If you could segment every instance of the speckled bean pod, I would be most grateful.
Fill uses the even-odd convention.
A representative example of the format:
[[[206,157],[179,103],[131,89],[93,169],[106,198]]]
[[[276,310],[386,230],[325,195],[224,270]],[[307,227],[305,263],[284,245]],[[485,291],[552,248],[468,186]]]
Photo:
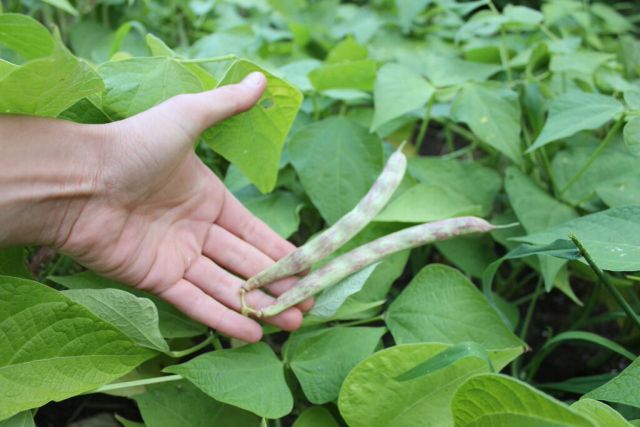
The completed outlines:
[[[359,232],[374,218],[387,203],[401,182],[406,169],[407,160],[400,147],[391,155],[382,171],[369,191],[353,209],[332,226],[302,246],[281,259],[270,267],[247,280],[243,286],[244,291],[253,290],[282,278],[296,274],[308,268],[316,262],[321,260],[335,251]]]
[[[291,289],[278,297],[274,303],[263,308],[256,313],[257,317],[269,317],[274,316],[314,295],[322,290],[331,286],[360,270],[396,252],[416,247],[437,241],[441,241],[463,235],[488,232],[494,229],[492,225],[480,218],[474,217],[458,217],[414,226],[385,236],[350,251],[336,258],[322,267],[310,273],[304,277]]]

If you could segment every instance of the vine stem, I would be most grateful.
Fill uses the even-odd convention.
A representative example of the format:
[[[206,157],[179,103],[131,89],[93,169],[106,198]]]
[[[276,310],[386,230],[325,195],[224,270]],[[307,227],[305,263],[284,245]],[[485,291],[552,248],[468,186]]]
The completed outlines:
[[[165,354],[173,358],[180,358],[191,354],[204,348],[208,345],[214,341],[215,336],[212,334],[201,342],[189,348],[183,350],[171,351]]]
[[[618,289],[610,282],[601,269],[597,266],[584,246],[573,233],[568,236],[576,246],[583,257],[597,276],[598,278],[611,294],[623,310],[633,322],[638,329],[640,329],[640,317],[628,303]]]
[[[364,324],[372,323],[376,321],[382,321],[384,320],[384,316],[380,315],[374,317],[365,319],[355,320],[349,322],[341,323],[339,326],[343,327],[356,326]]]
[[[432,107],[434,102],[435,96],[435,92],[430,98],[427,105],[425,115],[422,121],[417,138],[416,153],[419,153],[422,146],[431,117]]]
[[[108,384],[86,393],[85,394],[101,393],[109,391],[135,387],[161,383],[174,381],[178,381],[184,379],[183,375],[176,374],[174,375],[170,375],[150,378],[132,381],[123,382]]]
[[[539,297],[542,292],[542,287],[543,281],[541,275],[538,280],[531,300],[528,307],[519,336],[522,341],[526,342],[526,340],[533,315],[533,313]],[[518,357],[514,362],[511,368],[513,377],[519,378],[521,376],[519,374],[521,366],[522,357]]]
[[[562,196],[584,175],[591,165],[599,156],[602,152],[609,144],[615,135],[624,123],[624,113],[621,116],[611,128],[605,137],[592,154],[585,164],[581,168],[570,180],[561,190],[559,195]]]
[[[501,60],[502,65],[505,70],[507,76],[507,80],[511,85],[513,81],[512,71],[509,61],[508,52],[506,42],[506,34],[501,24],[500,27],[500,42],[499,49]],[[501,16],[500,12],[491,0],[487,3],[492,12],[499,16]]]

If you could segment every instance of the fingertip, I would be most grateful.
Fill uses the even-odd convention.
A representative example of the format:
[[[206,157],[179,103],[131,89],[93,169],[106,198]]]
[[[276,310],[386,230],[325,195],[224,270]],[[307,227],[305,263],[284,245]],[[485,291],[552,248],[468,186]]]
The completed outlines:
[[[299,309],[304,312],[307,312],[313,308],[315,302],[313,298],[310,298],[306,300],[295,306]]]
[[[293,331],[299,329],[302,324],[303,318],[302,312],[296,308],[291,308],[278,315],[279,319],[278,324],[279,327],[286,331]]]
[[[265,86],[267,81],[264,74],[256,71],[251,73],[244,78],[241,83],[242,84],[252,88],[261,88]]]
[[[253,326],[248,330],[244,331],[241,335],[243,335],[234,337],[240,339],[249,343],[257,343],[262,339],[263,335],[263,331],[259,324],[255,323],[255,327]]]

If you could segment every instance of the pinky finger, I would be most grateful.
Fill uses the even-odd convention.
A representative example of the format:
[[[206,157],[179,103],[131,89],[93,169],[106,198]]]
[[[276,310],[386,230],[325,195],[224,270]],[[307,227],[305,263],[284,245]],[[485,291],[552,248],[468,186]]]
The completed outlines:
[[[247,342],[258,342],[262,336],[262,329],[258,323],[226,307],[211,297],[189,281],[182,279],[164,291],[159,296],[166,300],[188,316],[214,329],[219,332]]]

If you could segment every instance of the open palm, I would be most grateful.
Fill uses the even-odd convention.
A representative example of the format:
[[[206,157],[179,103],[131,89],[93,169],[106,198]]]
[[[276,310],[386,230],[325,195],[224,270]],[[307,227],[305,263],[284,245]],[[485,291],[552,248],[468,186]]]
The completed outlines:
[[[265,268],[294,248],[244,208],[193,152],[193,142],[204,129],[221,120],[250,108],[260,98],[266,83],[263,75],[253,74],[242,83],[199,94],[181,95],[129,119],[102,126],[106,147],[98,180],[99,193],[86,203],[60,248],[97,272],[159,295],[193,318],[221,332],[248,341],[260,340],[262,333],[261,327],[253,320],[239,314],[240,302],[239,290],[244,280]],[[298,328],[301,322],[301,311],[293,308],[268,321],[286,330]],[[254,308],[268,305],[274,298],[261,291],[255,291],[247,294],[247,300]],[[270,292],[277,295],[289,288],[296,279],[287,279],[271,285]]]

